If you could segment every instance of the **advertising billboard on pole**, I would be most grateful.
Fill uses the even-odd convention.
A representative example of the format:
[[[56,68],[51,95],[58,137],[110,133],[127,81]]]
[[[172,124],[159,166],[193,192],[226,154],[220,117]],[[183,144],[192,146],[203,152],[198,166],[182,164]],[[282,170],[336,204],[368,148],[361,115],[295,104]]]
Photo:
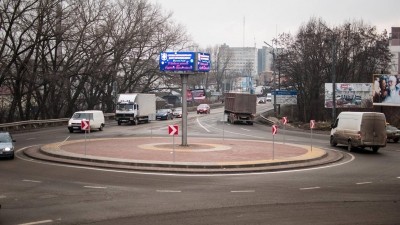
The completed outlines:
[[[373,75],[373,105],[386,106],[400,106],[400,74],[395,75],[389,74],[377,74]]]
[[[336,108],[373,108],[372,99],[372,83],[336,83],[335,95],[336,95],[334,100],[336,101]],[[325,108],[333,108],[332,83],[325,83]]]

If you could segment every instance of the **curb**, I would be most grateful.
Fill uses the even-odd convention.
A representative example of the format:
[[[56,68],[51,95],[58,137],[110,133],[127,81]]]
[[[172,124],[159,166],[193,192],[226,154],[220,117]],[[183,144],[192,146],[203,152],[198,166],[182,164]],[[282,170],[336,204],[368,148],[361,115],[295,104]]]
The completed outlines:
[[[210,164],[206,165],[194,164],[155,163],[151,162],[123,161],[113,160],[108,160],[83,157],[78,157],[54,154],[42,150],[41,147],[31,147],[23,151],[24,155],[34,159],[45,161],[78,166],[102,168],[103,169],[114,169],[140,172],[163,173],[190,174],[214,174],[245,173],[268,172],[272,172],[290,170],[309,168],[334,163],[341,160],[345,157],[341,152],[333,151],[325,151],[325,154],[319,157],[301,160],[284,161],[280,162],[258,163],[253,164],[223,165]]]

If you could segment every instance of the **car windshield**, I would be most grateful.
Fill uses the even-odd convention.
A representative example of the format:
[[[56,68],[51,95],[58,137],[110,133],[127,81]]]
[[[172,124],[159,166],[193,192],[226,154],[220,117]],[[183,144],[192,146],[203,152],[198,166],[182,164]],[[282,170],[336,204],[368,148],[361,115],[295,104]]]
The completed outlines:
[[[9,134],[5,133],[0,133],[0,142],[12,142],[12,140]]]
[[[197,107],[202,108],[207,108],[208,106],[209,105],[204,105],[202,104]]]
[[[71,117],[74,119],[84,119],[89,120],[93,118],[91,117],[93,117],[91,113],[73,113],[75,114]]]

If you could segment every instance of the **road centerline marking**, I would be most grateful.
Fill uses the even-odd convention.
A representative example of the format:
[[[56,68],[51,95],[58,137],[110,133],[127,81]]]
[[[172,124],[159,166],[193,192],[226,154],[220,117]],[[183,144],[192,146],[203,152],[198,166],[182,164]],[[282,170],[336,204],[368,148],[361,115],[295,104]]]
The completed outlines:
[[[358,185],[371,184],[373,182],[358,182],[360,183],[355,183]]]
[[[43,183],[41,181],[33,180],[25,179],[21,181],[25,182],[38,183]]]
[[[304,188],[300,188],[300,190],[307,190],[320,189],[320,187],[308,187]]]
[[[101,186],[84,186],[84,188],[100,189],[107,189],[107,187]]]
[[[234,193],[253,193],[256,191],[254,190],[232,190],[229,192]]]
[[[181,191],[179,190],[156,190],[156,192],[163,193],[181,193]]]

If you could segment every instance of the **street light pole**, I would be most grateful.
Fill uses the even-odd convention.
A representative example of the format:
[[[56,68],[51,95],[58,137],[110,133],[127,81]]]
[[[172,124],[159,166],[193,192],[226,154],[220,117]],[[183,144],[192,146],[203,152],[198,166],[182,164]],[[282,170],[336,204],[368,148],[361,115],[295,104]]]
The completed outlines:
[[[265,44],[272,48],[273,62],[272,67],[273,65],[273,81],[274,97],[274,104],[273,102],[274,110],[274,114],[276,117],[276,111],[277,113],[276,106],[276,78],[275,61],[275,50],[273,46],[264,41]]]

